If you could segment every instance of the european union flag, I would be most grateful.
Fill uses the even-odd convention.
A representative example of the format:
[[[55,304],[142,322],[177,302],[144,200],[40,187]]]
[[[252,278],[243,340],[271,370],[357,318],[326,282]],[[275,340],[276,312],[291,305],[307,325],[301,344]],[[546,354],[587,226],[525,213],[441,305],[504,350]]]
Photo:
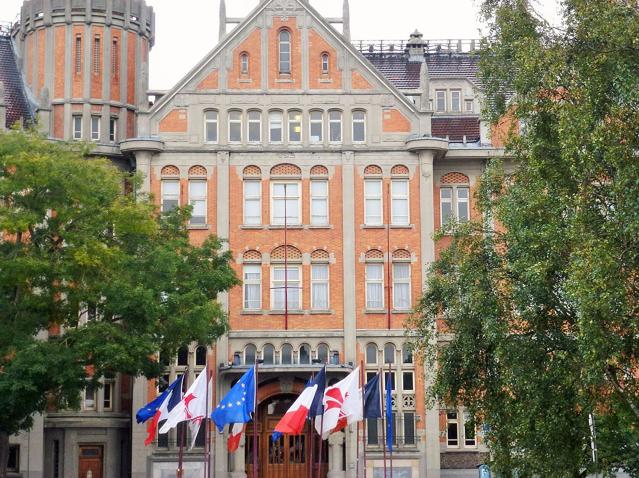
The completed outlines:
[[[388,373],[386,383],[386,403],[385,407],[386,425],[386,442],[388,450],[392,452],[394,439],[394,431],[393,422],[392,405],[391,382],[391,373]]]
[[[237,423],[248,423],[251,419],[251,415],[255,410],[255,395],[256,391],[255,376],[255,367],[252,367],[243,375],[216,407],[211,416],[219,431],[222,432],[226,424]]]
[[[380,386],[379,381],[380,377],[380,373],[370,380],[366,384],[364,390],[364,418],[369,419],[377,419],[382,417]]]

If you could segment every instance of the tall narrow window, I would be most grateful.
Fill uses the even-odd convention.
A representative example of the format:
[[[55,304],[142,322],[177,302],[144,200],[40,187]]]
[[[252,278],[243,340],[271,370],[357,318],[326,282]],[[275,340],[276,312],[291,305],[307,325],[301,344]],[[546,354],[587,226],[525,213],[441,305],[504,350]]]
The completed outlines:
[[[82,37],[79,33],[75,38],[75,74],[82,74]]]
[[[261,112],[257,111],[250,111],[248,114],[248,141],[251,143],[261,143],[261,123],[262,121]]]
[[[81,115],[74,115],[73,118],[73,139],[76,140],[81,140],[83,135],[82,131],[83,119]]]
[[[382,225],[382,180],[366,180],[364,184],[365,204],[365,225]]]
[[[452,447],[459,447],[459,426],[458,415],[457,411],[453,410],[449,410],[446,414],[447,418],[447,446]]]
[[[101,117],[97,116],[92,116],[91,119],[91,140],[94,141],[99,141],[100,139],[100,133]]]
[[[407,445],[415,445],[415,412],[403,412],[404,444]]]
[[[118,78],[119,74],[119,59],[120,55],[119,48],[119,43],[117,38],[112,40],[111,61],[111,66],[112,74],[113,78]]]
[[[94,36],[93,55],[93,68],[94,74],[100,74],[101,70],[101,40],[100,36]]]
[[[275,350],[272,344],[266,344],[263,348],[262,352],[262,356],[263,362],[266,365],[273,365],[275,362]]]
[[[112,410],[113,404],[112,402],[113,398],[113,382],[105,382],[103,388],[103,409],[107,411]]]
[[[96,391],[94,385],[88,384],[84,391],[84,395],[83,406],[84,410],[96,410],[95,395]]]
[[[190,225],[202,225],[206,224],[207,187],[207,180],[189,180],[189,203],[192,207],[192,215],[190,221]]]
[[[362,111],[355,111],[352,113],[353,129],[352,133],[353,135],[353,142],[358,143],[362,143],[366,141],[366,113]]]
[[[395,356],[396,350],[395,346],[391,343],[389,343],[384,346],[384,363],[387,364],[394,364],[395,362]],[[393,389],[395,389],[394,384],[394,374],[392,375],[393,381]]]
[[[477,445],[476,436],[476,431],[475,422],[471,414],[465,411],[463,414],[464,424],[464,445],[467,446],[473,447]]]
[[[242,139],[242,113],[239,111],[229,111],[229,143],[241,143]]]
[[[281,361],[282,365],[291,365],[293,362],[293,349],[291,345],[289,344],[284,344],[281,349]]]
[[[312,264],[311,269],[311,308],[315,310],[328,310],[329,306],[329,268],[328,264]]]
[[[111,117],[109,120],[109,141],[112,142],[117,142],[118,138],[117,133],[117,123],[118,119],[115,117]]]
[[[442,226],[452,219],[453,219],[463,222],[470,220],[469,198],[469,187],[440,187],[440,202],[441,222]]]
[[[205,111],[205,139],[207,143],[218,143],[218,111]]]
[[[311,183],[311,225],[328,225],[328,181],[324,180],[313,180]]]
[[[341,111],[329,111],[329,139],[331,143],[340,143],[342,140],[342,115]]]
[[[409,310],[411,305],[410,290],[410,264],[407,262],[397,262],[392,264],[393,268],[393,308],[399,310]]]
[[[242,53],[240,56],[240,73],[243,75],[248,75],[249,73],[249,55],[246,53]]]
[[[314,144],[322,143],[323,139],[323,112],[319,111],[311,111],[309,120],[310,124],[310,142]]]
[[[250,265],[244,265],[243,270],[244,300],[244,310],[261,310],[261,264],[252,264]]]
[[[287,182],[279,183],[272,183],[271,225],[284,225],[286,220],[286,225],[297,225],[301,224],[300,209],[300,203],[301,199],[300,194],[300,185],[296,182]]]
[[[271,286],[272,310],[284,310],[287,302],[289,310],[297,310],[301,309],[301,272],[299,266],[285,266],[273,266],[272,271],[272,282]]]
[[[244,352],[244,363],[247,365],[254,365],[255,363],[256,357],[256,353],[257,353],[255,345],[251,344],[249,344],[245,347]]]
[[[279,74],[291,74],[291,35],[289,31],[285,30],[281,30],[279,34]]]
[[[169,212],[179,206],[180,188],[180,184],[179,180],[175,179],[176,180],[162,180],[161,183],[162,192],[161,190],[162,200],[162,212]]]
[[[317,353],[317,359],[318,359],[320,363],[324,364],[328,363],[329,351],[329,347],[325,344],[321,344],[318,346]]]
[[[451,90],[451,111],[454,112],[461,112],[461,90]]]
[[[244,212],[243,223],[246,225],[260,225],[262,221],[261,214],[261,182],[254,180],[248,181],[244,181]]]
[[[474,110],[474,103],[472,99],[466,100],[465,101],[465,112],[467,112],[472,113]]]
[[[460,222],[469,221],[469,188],[463,187],[456,188],[457,212],[457,218]]]
[[[378,361],[378,349],[376,345],[371,343],[366,346],[366,364],[371,365],[376,365]]]
[[[394,225],[409,225],[409,183],[407,179],[396,180],[394,179],[391,183],[391,223]]]
[[[366,309],[382,309],[384,306],[384,296],[383,298],[384,280],[383,276],[384,270],[383,263],[367,263],[365,269],[366,291]]]
[[[449,187],[441,187],[440,190],[440,210],[441,224],[443,225],[450,221],[453,216],[452,198],[453,188]]]
[[[299,355],[299,363],[302,364],[310,364],[311,355],[310,352],[310,348],[308,345],[304,344],[300,346]]]
[[[321,73],[326,76],[329,72],[329,57],[328,53],[323,53],[321,56]]]
[[[302,138],[302,113],[298,111],[289,111],[288,116],[288,139],[289,143],[297,143],[301,142]]]
[[[272,143],[281,143],[283,140],[283,113],[279,111],[273,111],[269,113],[269,141]]]
[[[436,111],[439,112],[445,112],[446,110],[446,91],[444,90],[436,90],[435,94],[436,100]]]

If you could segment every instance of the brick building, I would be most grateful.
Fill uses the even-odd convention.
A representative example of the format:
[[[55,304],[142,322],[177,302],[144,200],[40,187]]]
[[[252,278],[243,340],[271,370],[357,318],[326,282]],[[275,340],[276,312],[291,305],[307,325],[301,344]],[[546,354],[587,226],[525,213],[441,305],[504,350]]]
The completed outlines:
[[[0,97],[0,117],[6,125],[38,118],[38,126],[53,139],[95,141],[97,153],[144,174],[143,192],[151,193],[164,210],[191,203],[194,213],[188,229],[196,244],[212,233],[228,240],[242,285],[220,299],[229,316],[231,332],[210,347],[189,345],[175,357],[159,357],[166,365],[166,375],[158,382],[119,376],[105,381],[102,388],[86,391],[82,410],[50,413],[38,418],[33,431],[12,438],[12,467],[26,477],[112,477],[123,476],[164,478],[175,474],[177,456],[176,433],[160,436],[152,446],[143,447],[146,427],[135,424],[132,415],[178,374],[187,373],[191,382],[209,359],[217,368],[213,394],[217,400],[256,359],[262,359],[258,391],[260,476],[307,475],[309,436],[270,441],[270,431],[320,363],[328,363],[329,380],[337,380],[362,362],[367,377],[391,363],[397,441],[392,461],[398,477],[474,477],[483,458],[480,432],[461,409],[424,405],[431,365],[415,360],[402,328],[421,292],[425,271],[446,242],[435,243],[431,235],[450,217],[465,221],[474,215],[473,192],[487,158],[503,154],[498,133],[492,136],[480,117],[481,98],[474,41],[426,41],[417,31],[406,41],[351,42],[348,0],[340,18],[323,18],[307,0],[262,0],[245,19],[226,18],[224,0],[220,4],[220,40],[216,47],[168,92],[154,92],[149,103],[148,54],[154,42],[154,12],[141,0],[26,0],[18,23],[0,37],[0,79],[5,86]],[[355,477],[358,437],[354,427],[331,436],[321,455],[321,476]],[[237,454],[227,454],[225,436],[214,435],[213,475],[239,478],[251,472],[251,444],[243,442]],[[367,422],[367,476],[382,476],[381,423]],[[201,476],[204,456],[202,435],[186,456],[187,476]]]

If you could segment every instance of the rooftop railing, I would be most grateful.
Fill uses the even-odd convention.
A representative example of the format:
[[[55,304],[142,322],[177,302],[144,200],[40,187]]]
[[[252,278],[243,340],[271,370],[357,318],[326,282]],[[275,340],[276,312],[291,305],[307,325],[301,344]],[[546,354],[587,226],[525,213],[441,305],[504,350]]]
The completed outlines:
[[[479,47],[480,41],[477,39],[427,39],[422,41],[424,42],[424,50],[426,54],[449,53],[466,53],[474,51]],[[405,52],[408,47],[408,40],[357,40],[352,42],[355,47],[363,54],[393,54]]]
[[[7,36],[11,35],[12,29],[12,23],[8,22],[4,22],[0,21],[0,36]]]

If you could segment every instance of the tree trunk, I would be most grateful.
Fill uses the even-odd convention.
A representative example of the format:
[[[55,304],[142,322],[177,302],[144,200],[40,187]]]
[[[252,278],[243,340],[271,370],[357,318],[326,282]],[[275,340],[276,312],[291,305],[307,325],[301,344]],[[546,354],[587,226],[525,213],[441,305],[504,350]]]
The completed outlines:
[[[0,478],[7,478],[7,470],[9,455],[9,434],[3,430],[0,429]]]

